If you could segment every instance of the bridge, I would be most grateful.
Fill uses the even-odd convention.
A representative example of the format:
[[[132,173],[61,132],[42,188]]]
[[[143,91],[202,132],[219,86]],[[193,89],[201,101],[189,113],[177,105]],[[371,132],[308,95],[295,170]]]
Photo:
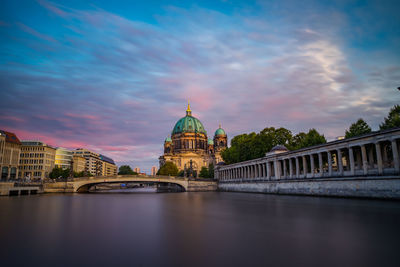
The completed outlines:
[[[215,191],[217,188],[217,182],[212,180],[194,180],[182,177],[164,176],[156,176],[134,175],[119,175],[111,177],[107,176],[95,177],[75,178],[64,182],[44,183],[44,193],[61,192],[69,192],[73,193],[76,192],[80,193],[89,191],[92,186],[101,184],[124,183],[143,183],[160,184],[165,185],[170,184],[177,185],[182,188],[182,191],[187,191],[191,192],[198,191]]]
[[[357,137],[339,140],[297,150],[279,153],[267,153],[265,157],[238,163],[222,166],[218,166],[215,170],[215,176],[219,183],[218,188],[223,191],[255,192],[268,193],[337,196],[384,198],[393,198],[400,199],[400,162],[399,158],[400,144],[400,128],[395,128],[390,130],[375,132]]]

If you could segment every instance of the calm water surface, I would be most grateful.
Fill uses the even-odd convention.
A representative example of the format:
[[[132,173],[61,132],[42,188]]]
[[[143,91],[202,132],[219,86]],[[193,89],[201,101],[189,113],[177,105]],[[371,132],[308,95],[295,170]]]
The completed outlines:
[[[0,265],[83,266],[91,265],[104,266],[314,266],[400,266],[400,202],[288,196],[236,193],[211,193],[168,193],[164,194],[148,193],[108,193],[43,195],[0,198]]]

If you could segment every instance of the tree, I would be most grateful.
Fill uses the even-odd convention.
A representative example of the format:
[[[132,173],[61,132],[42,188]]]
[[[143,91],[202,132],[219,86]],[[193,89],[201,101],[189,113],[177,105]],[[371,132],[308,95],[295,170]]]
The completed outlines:
[[[209,178],[214,178],[214,165],[215,164],[211,163],[210,162],[208,170],[209,176]]]
[[[205,178],[209,178],[209,173],[208,168],[203,166],[200,171],[199,176],[200,177]]]
[[[400,127],[400,105],[394,105],[389,112],[387,117],[384,118],[384,122],[380,125],[380,130],[384,130],[393,128],[398,127]]]
[[[249,160],[262,157],[276,145],[284,145],[290,150],[326,143],[325,137],[317,132],[315,129],[310,129],[308,133],[300,133],[293,137],[292,132],[284,128],[278,128],[270,127],[264,129],[259,133],[257,134],[253,132],[249,134],[242,134],[234,137],[231,141],[231,146],[223,151],[221,154],[224,161],[228,164]]]
[[[370,126],[361,118],[356,122],[354,123],[349,127],[349,130],[346,130],[345,134],[345,138],[349,138],[359,136],[364,134],[369,133],[372,131]]]
[[[262,157],[276,145],[288,145],[292,138],[292,132],[284,128],[280,128],[276,129],[273,127],[263,129],[260,133],[257,134],[253,132],[249,134],[242,134],[234,137],[231,141],[231,147],[224,150],[221,154],[226,164],[229,164],[249,160]]]
[[[62,178],[68,178],[70,173],[70,169],[63,169],[58,167],[54,167],[52,171],[49,173],[49,177],[53,179]]]
[[[161,167],[158,172],[159,175],[166,175],[177,176],[179,172],[178,168],[177,167],[173,162],[169,161],[168,161],[162,166]]]
[[[119,167],[119,170],[118,175],[137,175],[137,173],[133,171],[129,165],[123,165]]]
[[[312,146],[322,144],[327,142],[325,137],[319,133],[316,129],[310,129],[308,133],[299,132],[301,133],[299,133],[295,136],[293,138],[290,146],[289,149],[293,150]]]

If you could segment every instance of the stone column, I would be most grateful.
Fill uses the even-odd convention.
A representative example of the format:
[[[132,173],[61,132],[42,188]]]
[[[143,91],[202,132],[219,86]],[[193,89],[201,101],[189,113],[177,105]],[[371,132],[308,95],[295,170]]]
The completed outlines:
[[[267,161],[266,165],[267,171],[267,179],[270,180],[271,178],[271,169],[270,162]]]
[[[351,147],[349,147],[349,153],[350,169],[350,173],[353,177],[355,174],[355,166],[354,159],[353,148]]]
[[[320,177],[324,176],[323,175],[323,163],[322,152],[319,152],[318,154],[319,170]]]
[[[295,157],[296,171],[296,178],[299,178],[300,176],[300,171],[299,160],[297,156]]]
[[[398,149],[397,145],[396,140],[392,140],[391,142],[392,148],[393,158],[395,171],[398,172],[400,172],[400,167],[399,156]]]
[[[279,179],[280,175],[279,177],[278,163],[276,158],[274,161],[275,178],[275,179]]]
[[[279,179],[281,178],[283,173],[282,166],[282,162],[280,160],[276,160],[277,166],[277,178]]]
[[[306,156],[302,156],[303,164],[303,168],[304,178],[308,177],[307,176],[308,170],[306,169],[308,169],[307,165]]]
[[[342,154],[340,149],[337,149],[337,155],[338,171],[340,176],[344,175],[343,174],[343,167]]]
[[[327,151],[328,161],[328,176],[331,177],[332,175],[332,155],[330,151]]]
[[[368,173],[368,161],[367,156],[366,149],[365,145],[361,145],[361,149],[362,161],[363,171],[364,175],[367,175]]]
[[[314,158],[312,154],[309,155],[310,159],[311,171],[311,177],[314,177],[315,170],[313,169],[315,169],[314,162]]]
[[[377,142],[376,144],[375,142],[376,154],[377,158],[378,172],[379,174],[383,174],[383,164],[381,152],[381,148],[379,142]]]
[[[283,166],[283,175],[286,179],[287,177],[287,172],[286,159],[284,159],[282,160]]]
[[[289,158],[289,174],[290,178],[293,178],[293,165],[292,158]]]

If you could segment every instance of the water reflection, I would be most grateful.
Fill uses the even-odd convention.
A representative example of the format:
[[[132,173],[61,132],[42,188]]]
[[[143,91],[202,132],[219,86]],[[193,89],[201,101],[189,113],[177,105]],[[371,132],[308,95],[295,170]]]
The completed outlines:
[[[1,241],[0,257],[3,264],[12,262],[17,265],[42,265],[51,264],[61,266],[81,265],[182,266],[221,266],[312,265],[335,266],[395,266],[397,262],[400,215],[400,206],[398,202],[322,198],[210,192],[206,193],[152,194],[144,193],[135,194],[105,193],[96,194],[44,195],[0,198],[0,231]]]

